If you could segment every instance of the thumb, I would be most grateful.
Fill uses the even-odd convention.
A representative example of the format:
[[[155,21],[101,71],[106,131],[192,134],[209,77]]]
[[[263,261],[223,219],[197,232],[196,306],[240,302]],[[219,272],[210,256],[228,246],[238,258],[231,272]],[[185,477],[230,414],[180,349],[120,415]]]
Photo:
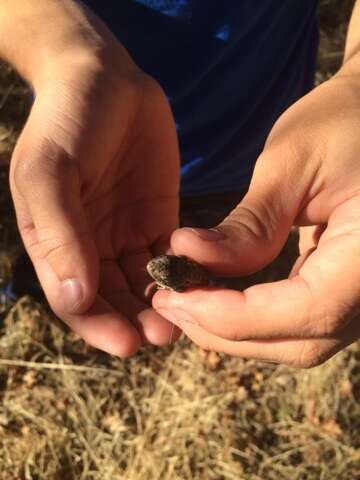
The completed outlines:
[[[280,252],[288,236],[296,214],[297,206],[297,200],[289,191],[289,186],[268,156],[264,154],[259,159],[247,194],[235,209],[214,229],[183,228],[174,232],[171,241],[171,247],[175,254],[184,254],[197,261],[219,275],[246,275],[256,272],[271,262]]]
[[[40,141],[28,143],[24,138],[20,138],[13,155],[10,176],[10,183],[19,229],[27,251],[33,263],[41,284],[51,306],[58,316],[85,312],[94,301],[98,287],[99,260],[92,234],[89,227],[81,201],[81,185],[77,163],[55,144],[42,137]]]

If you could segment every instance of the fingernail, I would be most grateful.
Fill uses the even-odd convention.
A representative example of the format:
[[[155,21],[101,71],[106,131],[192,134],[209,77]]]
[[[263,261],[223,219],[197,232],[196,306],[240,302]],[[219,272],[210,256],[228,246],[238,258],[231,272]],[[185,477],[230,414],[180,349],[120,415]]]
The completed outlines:
[[[179,309],[175,308],[174,308],[170,311],[171,310],[159,309],[157,310],[159,314],[171,322],[175,324],[183,322],[192,323],[192,324],[196,324],[195,320],[194,319],[189,313]]]
[[[221,231],[215,228],[208,229],[190,228],[188,229],[190,230],[203,240],[208,241],[220,241],[226,239],[226,235]]]
[[[80,283],[77,279],[67,279],[61,283],[60,292],[61,290],[61,295],[64,305],[65,310],[69,313],[74,313],[77,309],[81,303],[83,299],[83,291],[82,287]]]

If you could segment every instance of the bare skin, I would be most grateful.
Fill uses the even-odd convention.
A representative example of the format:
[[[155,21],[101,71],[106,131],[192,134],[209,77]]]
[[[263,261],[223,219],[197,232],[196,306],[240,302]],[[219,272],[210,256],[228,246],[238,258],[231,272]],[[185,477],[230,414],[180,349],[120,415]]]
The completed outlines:
[[[317,365],[360,337],[360,284],[360,166],[358,160],[360,149],[360,136],[353,133],[360,128],[360,77],[344,74],[346,70],[305,97],[284,114],[272,131],[263,154],[258,161],[249,192],[236,209],[218,228],[224,237],[205,239],[206,230],[179,229],[172,235],[171,244],[174,254],[190,255],[214,273],[222,275],[243,275],[256,271],[270,262],[279,252],[293,224],[301,226],[300,256],[289,279],[273,283],[253,286],[242,292],[219,289],[197,288],[181,293],[160,291],[155,295],[153,303],[158,312],[178,326],[196,343],[206,349],[221,351],[240,356],[278,362],[303,367]]]
[[[304,367],[317,365],[359,338],[360,276],[359,260],[360,176],[359,158],[360,78],[360,0],[356,6],[350,25],[344,66],[336,76],[291,107],[277,122],[257,163],[249,192],[233,213],[218,227],[219,233],[181,229],[172,234],[171,245],[174,254],[189,256],[217,275],[241,275],[256,271],[271,261],[279,253],[292,225],[301,225],[301,255],[289,279],[265,285],[257,285],[243,292],[214,288],[195,288],[183,293],[158,291],[153,298],[154,312],[143,295],[148,281],[145,267],[149,259],[167,251],[169,235],[177,226],[179,158],[175,127],[165,96],[157,84],[137,68],[124,50],[100,22],[84,12],[81,6],[71,0],[23,0],[21,9],[11,0],[2,0],[0,11],[0,55],[12,63],[33,86],[36,96],[33,109],[15,150],[11,165],[11,187],[21,234],[53,310],[88,342],[107,352],[122,356],[130,355],[146,342],[162,345],[169,341],[172,326],[167,320],[178,326],[195,342],[204,348],[232,354]]]
[[[181,293],[162,290],[154,295],[153,304],[158,312],[179,327],[197,344],[206,349],[224,352],[234,355],[302,367],[311,367],[321,363],[360,337],[360,134],[360,2],[357,2],[350,27],[344,65],[335,77],[314,90],[284,113],[275,125],[258,160],[248,194],[233,212],[217,228],[222,235],[216,236],[204,230],[182,229],[175,231],[171,240],[172,251],[178,255],[189,255],[214,273],[221,275],[243,275],[259,270],[277,256],[288,235],[292,225],[300,226],[300,255],[288,279],[272,283],[255,285],[242,292],[221,289],[197,288]]]
[[[153,310],[144,292],[149,280],[145,267],[149,259],[166,251],[171,233],[177,226],[179,177],[179,156],[175,126],[166,97],[157,83],[138,69],[122,47],[98,21],[87,18],[80,7],[71,1],[25,0],[20,13],[13,3],[4,1],[0,15],[6,35],[7,22],[12,22],[19,48],[14,50],[11,43],[1,42],[4,56],[15,64],[34,87],[36,99],[11,161],[10,183],[19,227],[23,240],[51,306],[55,313],[90,344],[115,355],[126,356],[133,354],[144,343],[167,345],[173,326]],[[35,67],[26,59],[34,49],[39,63]],[[47,28],[50,18],[54,28]],[[32,20],[35,28],[27,29]]]

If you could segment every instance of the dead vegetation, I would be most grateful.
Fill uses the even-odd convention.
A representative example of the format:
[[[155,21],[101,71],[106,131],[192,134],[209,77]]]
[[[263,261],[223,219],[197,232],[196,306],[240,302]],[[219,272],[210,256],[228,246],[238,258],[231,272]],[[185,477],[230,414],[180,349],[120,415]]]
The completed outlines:
[[[10,305],[2,302],[0,349],[0,480],[118,480],[209,480],[355,480],[360,478],[360,346],[355,344],[322,366],[308,371],[298,371],[290,368],[202,352],[183,338],[172,348],[143,350],[133,358],[124,361],[90,348],[51,315],[45,306],[38,304],[30,297],[24,297],[4,313]],[[27,89],[7,66],[2,65],[0,72],[0,160],[7,162],[29,106]],[[322,40],[318,81],[328,78],[341,62],[346,20],[352,1],[323,0],[321,4]],[[19,245],[7,183],[7,165],[1,171],[0,277],[5,281],[11,273],[11,265]]]

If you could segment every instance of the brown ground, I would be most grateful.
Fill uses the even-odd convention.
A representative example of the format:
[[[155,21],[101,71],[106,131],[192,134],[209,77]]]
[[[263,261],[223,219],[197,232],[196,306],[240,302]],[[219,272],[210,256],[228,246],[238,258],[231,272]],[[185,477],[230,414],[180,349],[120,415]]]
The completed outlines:
[[[5,314],[8,305],[1,304],[0,339],[0,480],[30,479],[35,480],[116,480],[196,479],[235,480],[360,480],[360,346],[355,344],[322,366],[306,371],[204,353],[184,339],[168,349],[147,349],[125,362],[88,347],[32,298],[24,297]],[[8,67],[0,65],[0,162],[7,162],[28,108],[26,89]],[[322,40],[318,81],[328,78],[341,62],[346,20],[352,0],[322,0],[321,7]],[[7,184],[7,165],[0,168],[0,282],[11,274],[11,265],[19,245]],[[287,256],[265,275],[269,279],[288,266]]]

